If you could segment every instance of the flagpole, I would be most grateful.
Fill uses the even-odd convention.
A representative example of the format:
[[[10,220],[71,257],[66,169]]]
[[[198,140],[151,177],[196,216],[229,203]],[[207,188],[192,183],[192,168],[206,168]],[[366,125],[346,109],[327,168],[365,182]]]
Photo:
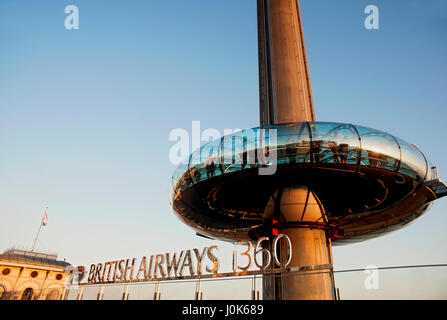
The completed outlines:
[[[35,238],[31,252],[33,252],[34,251],[37,240],[42,226],[44,217],[45,217],[45,213],[44,216],[43,216],[41,221],[40,224],[37,234]],[[47,212],[48,207],[46,207],[45,212],[46,214],[46,210]]]

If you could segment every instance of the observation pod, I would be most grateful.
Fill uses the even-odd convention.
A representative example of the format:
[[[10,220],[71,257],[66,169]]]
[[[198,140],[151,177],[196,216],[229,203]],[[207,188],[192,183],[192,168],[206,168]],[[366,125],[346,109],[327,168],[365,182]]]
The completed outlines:
[[[370,239],[399,229],[414,221],[430,208],[434,200],[447,195],[447,189],[437,176],[436,168],[429,162],[418,148],[388,133],[360,126],[342,123],[304,122],[300,123],[266,126],[242,131],[222,138],[205,145],[191,154],[187,164],[180,165],[174,173],[172,203],[174,210],[183,221],[196,230],[198,234],[217,239],[235,241],[256,239],[268,233],[273,214],[271,209],[273,201],[295,186],[305,186],[303,206],[292,214],[279,216],[278,227],[282,224],[306,226],[325,230],[335,246]],[[319,205],[321,214],[309,214],[311,206]]]
[[[257,0],[258,22],[260,127],[236,133],[205,145],[191,154],[186,163],[178,167],[173,176],[172,206],[181,220],[196,230],[199,235],[228,241],[253,240],[272,235],[272,230],[277,230],[290,238],[291,248],[279,244],[280,257],[291,260],[290,269],[302,267],[325,267],[329,272],[306,273],[305,277],[291,277],[284,273],[278,278],[263,277],[264,299],[335,299],[335,285],[332,270],[332,244],[341,245],[373,238],[406,226],[427,211],[435,200],[447,194],[446,186],[438,179],[436,169],[417,148],[385,132],[350,124],[316,122],[310,76],[299,4],[299,0]],[[271,238],[265,246],[270,250],[275,243]]]

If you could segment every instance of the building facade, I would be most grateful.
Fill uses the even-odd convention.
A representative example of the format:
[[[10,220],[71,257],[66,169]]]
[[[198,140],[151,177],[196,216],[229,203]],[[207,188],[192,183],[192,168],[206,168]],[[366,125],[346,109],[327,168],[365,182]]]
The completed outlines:
[[[66,282],[70,274],[66,272],[67,268],[71,266],[68,262],[57,260],[57,254],[47,254],[15,249],[9,249],[0,255],[0,300],[57,300],[64,299],[66,292]]]

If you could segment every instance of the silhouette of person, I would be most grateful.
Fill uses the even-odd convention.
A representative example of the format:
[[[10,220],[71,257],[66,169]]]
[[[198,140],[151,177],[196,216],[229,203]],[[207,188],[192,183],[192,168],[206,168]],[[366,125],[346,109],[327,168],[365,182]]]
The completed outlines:
[[[205,166],[207,174],[207,178],[213,177],[215,174],[216,166],[213,159],[213,151],[211,150],[208,157],[206,161],[206,166]]]
[[[331,150],[333,154],[333,158],[335,163],[340,163],[339,148],[339,146],[337,142],[333,141],[328,141],[328,146],[330,150]]]
[[[321,149],[321,141],[319,140],[317,140],[312,142],[311,150],[311,154],[313,155],[315,163],[320,163],[320,161],[321,153],[320,155]]]
[[[341,161],[341,163],[346,164],[348,164],[348,149],[349,145],[347,144],[340,144],[339,147],[339,153]]]

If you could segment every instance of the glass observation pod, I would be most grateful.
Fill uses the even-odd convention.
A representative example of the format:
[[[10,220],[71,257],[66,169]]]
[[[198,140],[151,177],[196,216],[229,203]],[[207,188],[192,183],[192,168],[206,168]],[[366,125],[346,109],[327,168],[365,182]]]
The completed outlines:
[[[388,133],[365,127],[341,123],[306,122],[283,125],[275,125],[240,131],[207,144],[192,153],[187,161],[176,169],[172,178],[173,186],[172,205],[179,218],[196,230],[199,235],[225,240],[247,240],[259,237],[264,224],[264,211],[267,203],[274,191],[281,187],[306,186],[317,195],[327,218],[313,222],[316,227],[326,228],[335,245],[360,241],[378,236],[401,228],[418,218],[430,208],[434,200],[447,194],[446,186],[438,179],[436,169],[425,157],[418,148]]]

